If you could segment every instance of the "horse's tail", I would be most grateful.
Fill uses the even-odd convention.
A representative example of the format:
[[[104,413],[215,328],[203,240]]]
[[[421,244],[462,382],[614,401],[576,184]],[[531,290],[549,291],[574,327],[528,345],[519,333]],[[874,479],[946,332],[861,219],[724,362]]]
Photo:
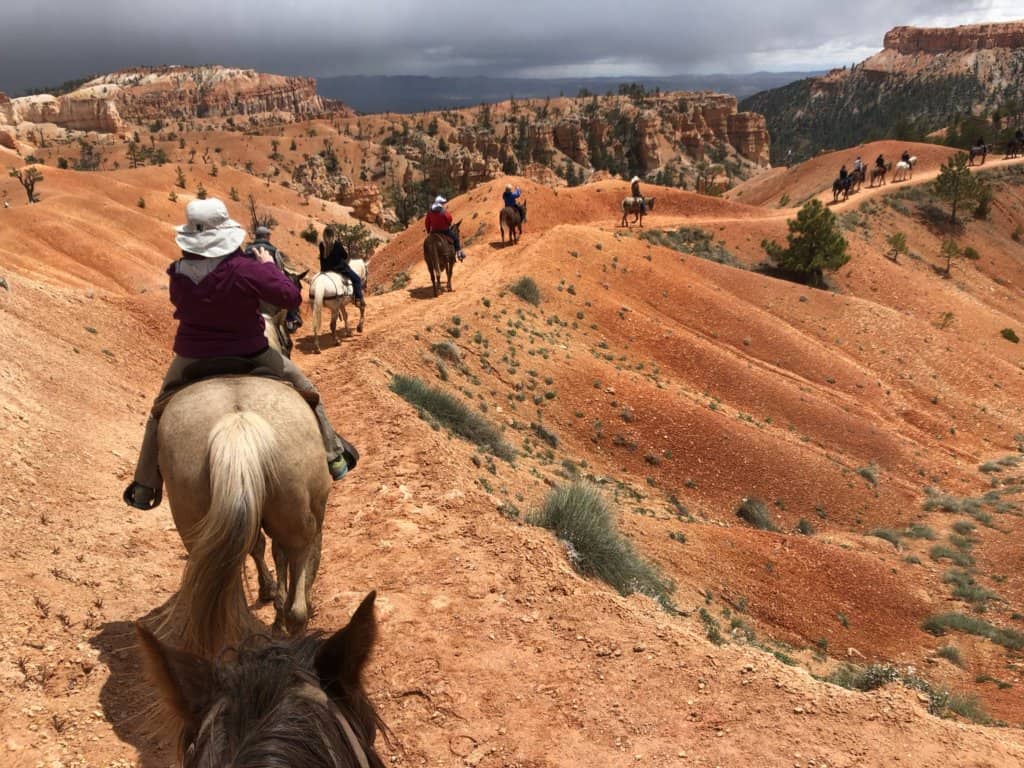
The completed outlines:
[[[326,288],[321,275],[316,275],[311,283],[312,323],[314,337],[318,339],[320,331],[323,306]]]
[[[207,514],[189,533],[190,551],[178,598],[186,611],[184,636],[186,647],[200,654],[211,655],[242,639],[251,622],[246,603],[242,580],[243,565],[260,531],[263,508],[277,477],[275,435],[269,423],[257,414],[245,411],[223,415],[209,434],[208,447],[211,501]]]

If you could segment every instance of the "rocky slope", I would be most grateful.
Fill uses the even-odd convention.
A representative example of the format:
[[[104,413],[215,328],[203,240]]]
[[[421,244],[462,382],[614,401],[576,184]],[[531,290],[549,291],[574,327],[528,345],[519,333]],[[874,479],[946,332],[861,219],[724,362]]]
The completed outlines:
[[[366,331],[312,354],[309,317],[297,341],[295,360],[318,384],[331,417],[363,450],[359,469],[331,491],[313,626],[334,630],[366,590],[379,589],[381,638],[365,680],[395,738],[381,748],[387,765],[551,768],[574,765],[717,766],[1015,766],[1024,763],[1024,677],[1019,650],[995,644],[1024,630],[1018,433],[1024,396],[1020,351],[999,330],[1024,324],[1018,287],[1024,279],[1021,160],[983,169],[1000,185],[990,220],[969,221],[960,239],[981,254],[944,278],[934,270],[943,236],[914,211],[945,150],[933,148],[911,183],[864,191],[836,206],[854,257],[835,277],[836,292],[817,291],[675,249],[616,226],[621,180],[556,189],[514,177],[536,204],[519,246],[501,247],[495,214],[504,180],[487,183],[450,202],[467,235],[468,259],[455,268],[454,291],[432,299],[415,227],[374,257]],[[166,766],[174,755],[145,732],[139,715],[146,707],[130,624],[167,600],[179,582],[183,551],[166,505],[145,514],[120,504],[149,401],[166,365],[173,324],[164,288],[173,232],[200,179],[241,220],[249,193],[280,221],[274,237],[298,263],[315,264],[315,250],[297,232],[341,217],[337,205],[315,199],[300,208],[292,190],[225,165],[212,177],[197,157],[180,189],[172,165],[81,173],[47,167],[41,203],[27,206],[14,180],[0,174],[14,207],[2,211],[0,318],[0,467],[0,574],[9,594],[0,646],[0,765]],[[622,532],[674,581],[678,615],[574,572],[566,548],[547,531],[523,522],[550,488],[574,475],[599,482]],[[644,232],[703,231],[739,265],[757,261],[762,237],[782,239],[793,210],[774,206],[826,187],[840,156],[781,174],[758,206],[665,188]],[[498,427],[520,455],[507,464],[422,418],[388,387],[394,373],[416,376],[462,400]],[[848,663],[889,665],[927,690],[876,675],[879,688],[866,693],[816,680]],[[974,559],[963,572],[993,596],[981,615],[947,581],[950,553]],[[989,623],[1007,635],[924,632],[923,620],[953,610]],[[736,503],[749,494],[766,499],[776,531],[756,530],[735,517]],[[265,155],[270,147],[235,132],[207,137],[223,153]],[[927,483],[959,498],[959,511],[922,507]],[[913,253],[894,262],[884,254],[886,234],[902,230]],[[540,287],[539,305],[527,304],[507,288],[527,275]],[[327,129],[319,122],[304,146],[314,152]],[[18,166],[13,153],[0,150],[0,166]],[[1012,727],[981,726],[986,714]]]
[[[810,156],[823,148],[851,146],[863,141],[890,137],[911,139],[948,126],[956,114],[987,114],[1000,107],[1019,113],[1024,87],[1024,22],[927,29],[900,26],[886,33],[882,51],[851,68],[835,70],[820,78],[811,78],[744,99],[742,108],[764,113],[772,139],[773,159],[780,162],[791,149],[798,157]],[[1002,122],[993,129],[1007,128]]]

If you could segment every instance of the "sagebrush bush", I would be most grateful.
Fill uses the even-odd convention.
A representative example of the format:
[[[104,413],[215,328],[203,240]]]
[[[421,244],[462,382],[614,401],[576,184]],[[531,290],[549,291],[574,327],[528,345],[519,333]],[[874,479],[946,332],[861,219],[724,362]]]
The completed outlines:
[[[509,288],[511,292],[523,300],[535,306],[539,305],[541,298],[539,289],[535,281],[529,277],[522,277]]]
[[[940,636],[945,634],[949,630],[959,631],[987,638],[997,644],[1013,650],[1019,650],[1024,649],[1024,635],[1013,630],[997,627],[979,618],[955,612],[948,612],[930,617],[923,623],[922,628],[933,635]]]
[[[415,377],[396,375],[392,378],[389,386],[391,390],[456,434],[488,450],[495,456],[509,462],[515,459],[515,450],[503,440],[501,433],[492,423],[473,411],[458,399],[441,390],[431,387]]]
[[[574,567],[582,574],[596,576],[615,588],[622,596],[638,592],[653,597],[665,608],[671,608],[670,596],[675,586],[655,566],[645,561],[634,549],[631,543],[618,532],[613,513],[608,503],[594,485],[585,482],[577,481],[570,484],[556,487],[549,492],[540,510],[530,517],[529,522],[553,531],[558,538],[567,542]]]
[[[762,530],[775,531],[777,530],[767,506],[762,500],[755,498],[744,498],[736,511],[737,516],[754,527]]]

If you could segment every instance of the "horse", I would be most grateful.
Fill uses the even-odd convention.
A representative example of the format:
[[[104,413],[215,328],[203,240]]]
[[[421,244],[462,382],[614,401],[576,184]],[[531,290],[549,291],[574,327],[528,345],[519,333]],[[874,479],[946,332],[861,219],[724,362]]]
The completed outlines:
[[[629,227],[630,225],[627,219],[627,214],[633,213],[633,223],[639,223],[639,226],[643,226],[643,217],[647,211],[652,211],[654,207],[655,201],[655,197],[645,198],[626,197],[621,202],[622,215],[621,226]]]
[[[337,323],[339,311],[343,319],[345,335],[350,335],[346,306],[353,301],[351,282],[339,273],[331,272],[322,272],[314,275],[310,282],[309,295],[312,307],[312,327],[315,353],[320,355],[321,349],[319,344],[322,308],[326,305],[331,311],[330,329],[335,345],[340,344],[337,332]],[[352,258],[348,264],[361,280],[365,293],[368,271],[365,260]],[[364,328],[365,301],[359,308],[359,319],[356,329],[361,334]]]
[[[284,382],[258,376],[233,376],[204,379],[177,392],[167,404],[159,421],[159,461],[174,522],[189,554],[178,595],[158,631],[164,636],[179,630],[187,651],[209,656],[241,640],[255,624],[247,608],[241,576],[247,553],[262,562],[262,552],[256,553],[262,528],[272,539],[276,570],[275,627],[295,631],[305,628],[310,612],[310,592],[320,559],[321,528],[331,481],[324,457],[324,447],[314,414],[304,397]]]
[[[507,227],[509,234],[509,240],[510,244],[517,244],[522,232],[523,216],[515,206],[507,206],[499,213],[499,226],[501,234],[501,242],[505,243],[505,230]],[[524,215],[526,211],[526,201],[520,203],[522,210]]]
[[[345,627],[329,637],[316,633],[286,640],[257,636],[248,638],[230,654],[213,660],[167,646],[144,628],[136,624],[143,667],[148,680],[160,696],[161,725],[174,736],[182,768],[204,768],[208,766],[331,766],[335,768],[383,768],[384,764],[374,747],[377,732],[389,733],[365,692],[363,673],[378,632],[373,607],[375,592],[368,594]]]
[[[434,297],[438,296],[442,289],[441,283],[442,273],[447,272],[447,290],[452,293],[452,273],[455,261],[455,253],[454,244],[445,236],[436,232],[428,234],[423,243],[424,256],[431,279]],[[461,220],[452,225],[451,229],[458,238]]]
[[[865,178],[865,170],[863,166],[859,169],[855,168],[849,173],[850,183],[850,192],[853,193],[859,192],[861,184],[862,184]]]
[[[1024,147],[1022,147],[1022,142],[1016,139],[1012,139],[1008,141],[1005,156],[1004,154],[1004,159],[1014,159],[1019,155]]]
[[[912,178],[913,169],[917,161],[917,156],[911,156],[908,161],[901,160],[896,163],[895,170],[892,180],[894,182],[907,180]]]
[[[984,165],[987,154],[987,145],[983,144],[970,147],[968,165],[970,166],[974,165],[975,158],[980,157],[980,165]]]
[[[892,170],[892,163],[888,162],[884,167],[878,166],[873,167],[871,171],[869,187],[874,187],[877,180],[880,180],[880,185],[885,185],[886,181],[886,174]]]
[[[840,194],[845,202],[847,200],[853,183],[853,177],[849,175],[844,178],[838,176],[834,181],[832,186],[833,198],[833,202],[838,202]]]
[[[287,311],[264,302],[260,302],[260,311],[264,321],[264,334],[269,346],[276,351],[289,358],[292,346],[291,334],[286,323]],[[286,267],[282,266],[284,272],[298,288],[301,288],[301,283],[308,273],[308,270],[297,272]]]

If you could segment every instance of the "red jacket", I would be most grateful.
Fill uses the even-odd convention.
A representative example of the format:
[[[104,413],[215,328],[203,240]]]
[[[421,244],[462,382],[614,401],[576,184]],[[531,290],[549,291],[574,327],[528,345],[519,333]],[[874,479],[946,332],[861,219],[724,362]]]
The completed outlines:
[[[426,214],[425,224],[427,232],[443,231],[450,228],[453,222],[453,217],[448,211],[435,211],[431,210]]]

